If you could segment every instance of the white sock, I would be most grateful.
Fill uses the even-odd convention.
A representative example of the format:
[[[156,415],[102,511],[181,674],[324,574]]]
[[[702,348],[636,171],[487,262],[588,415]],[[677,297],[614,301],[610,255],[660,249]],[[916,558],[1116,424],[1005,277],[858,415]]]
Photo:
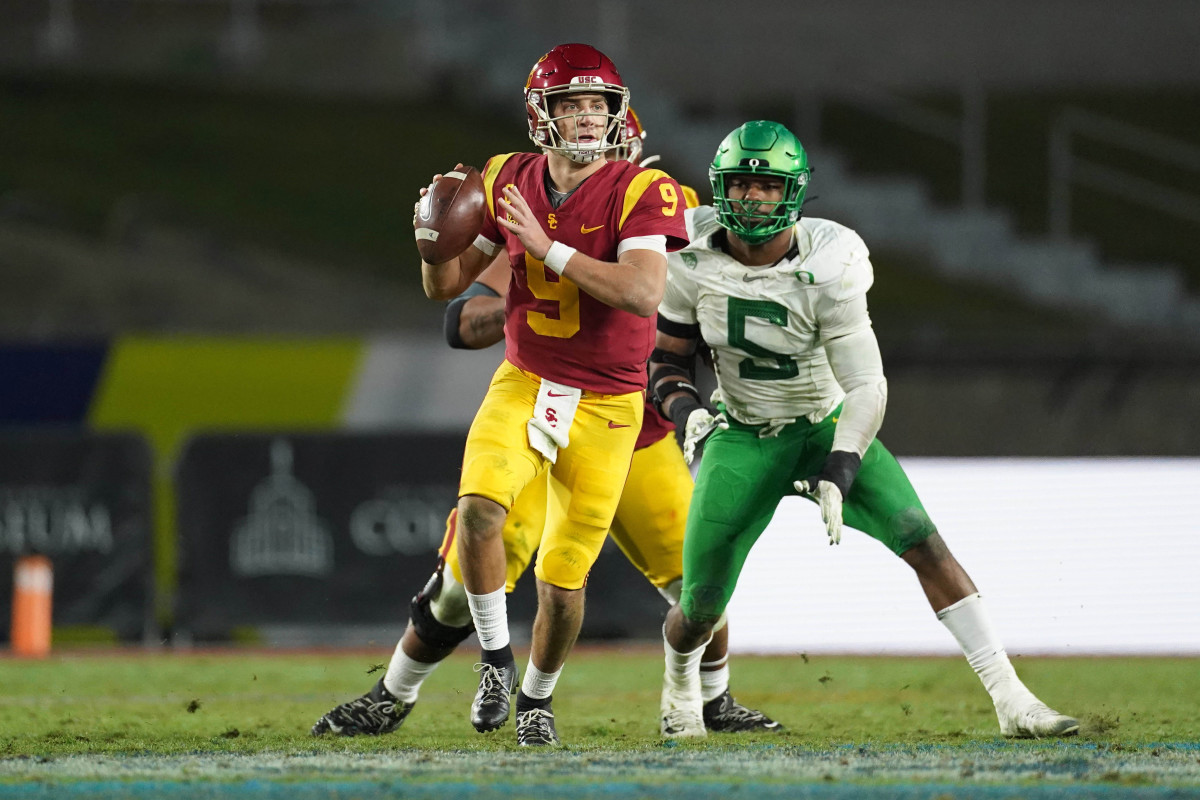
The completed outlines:
[[[416,661],[403,652],[402,645],[398,643],[383,679],[384,687],[402,702],[415,703],[422,683],[437,667],[440,662],[427,663]]]
[[[1014,693],[1029,694],[1017,676],[1004,648],[995,631],[980,595],[975,593],[936,613],[937,617],[955,637],[968,661],[995,702],[1005,699]]]
[[[705,704],[719,697],[728,689],[729,679],[728,655],[715,662],[700,662],[700,679],[702,699]]]
[[[529,699],[545,699],[550,697],[561,674],[562,668],[552,673],[545,673],[537,669],[530,658],[522,683],[521,690]]]
[[[665,681],[673,691],[690,697],[699,695],[701,691],[701,683],[699,667],[703,653],[707,646],[708,640],[691,652],[680,652],[675,650],[667,640],[664,629],[665,675]]]
[[[505,586],[500,588],[488,594],[478,595],[467,592],[467,597],[476,631],[482,650],[499,650],[510,644],[507,618]]]

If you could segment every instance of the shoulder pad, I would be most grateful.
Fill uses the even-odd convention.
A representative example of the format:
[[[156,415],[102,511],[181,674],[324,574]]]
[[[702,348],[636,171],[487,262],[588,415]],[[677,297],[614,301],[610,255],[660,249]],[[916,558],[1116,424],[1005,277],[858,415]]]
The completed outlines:
[[[802,282],[815,285],[843,284],[839,294],[865,292],[873,281],[873,274],[869,260],[869,251],[860,236],[851,229],[832,221],[812,218],[804,218],[796,225],[796,235],[801,238],[801,261],[796,275]]]
[[[685,223],[689,240],[695,244],[699,244],[698,240],[703,239],[715,231],[718,227],[715,208],[711,206],[697,206],[697,207],[685,209]]]

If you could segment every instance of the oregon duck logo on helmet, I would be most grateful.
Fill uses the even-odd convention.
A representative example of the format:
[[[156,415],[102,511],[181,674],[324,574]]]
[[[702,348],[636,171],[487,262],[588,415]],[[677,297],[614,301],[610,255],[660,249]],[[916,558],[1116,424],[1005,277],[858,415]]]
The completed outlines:
[[[719,146],[708,171],[719,224],[750,244],[762,244],[798,221],[811,173],[807,154],[797,137],[783,125],[769,121],[752,121],[744,124],[729,134]],[[784,181],[783,198],[777,202],[755,204],[758,208],[748,209],[728,198],[727,179],[735,175],[760,175],[776,177]],[[767,211],[761,210],[763,206],[771,206]]]

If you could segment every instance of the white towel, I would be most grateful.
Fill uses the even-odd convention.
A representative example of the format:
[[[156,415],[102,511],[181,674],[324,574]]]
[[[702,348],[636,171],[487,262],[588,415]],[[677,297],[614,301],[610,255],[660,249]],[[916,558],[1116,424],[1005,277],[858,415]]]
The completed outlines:
[[[543,379],[541,385],[532,417],[526,425],[531,446],[546,457],[552,463],[556,462],[558,448],[567,446],[569,442],[569,433],[582,393],[580,389],[567,386]]]

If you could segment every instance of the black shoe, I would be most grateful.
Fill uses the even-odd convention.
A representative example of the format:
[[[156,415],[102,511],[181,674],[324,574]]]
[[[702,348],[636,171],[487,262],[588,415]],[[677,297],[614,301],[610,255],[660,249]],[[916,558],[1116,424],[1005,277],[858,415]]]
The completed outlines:
[[[549,707],[544,708],[532,708],[526,711],[517,711],[516,726],[518,744],[523,747],[552,746],[560,746],[560,741],[555,728],[554,715]]]
[[[399,728],[416,703],[401,702],[384,687],[382,678],[378,683],[364,696],[338,706],[320,718],[311,729],[312,736],[320,736],[329,733],[343,736],[387,734]]]
[[[488,732],[499,728],[507,721],[510,711],[510,695],[516,693],[518,673],[515,663],[510,663],[499,666],[487,663],[478,663],[473,668],[480,673],[479,686],[471,707],[471,722],[478,732]]]
[[[783,729],[781,725],[760,712],[741,705],[732,696],[727,689],[722,695],[704,704],[702,711],[705,727],[711,732],[732,732],[775,731]]]

